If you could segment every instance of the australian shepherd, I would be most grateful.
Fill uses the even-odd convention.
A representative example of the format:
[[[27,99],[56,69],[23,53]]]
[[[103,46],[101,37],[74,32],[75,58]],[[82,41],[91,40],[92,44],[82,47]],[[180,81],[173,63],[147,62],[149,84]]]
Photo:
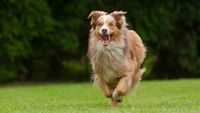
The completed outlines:
[[[92,11],[87,18],[91,19],[91,26],[88,51],[87,55],[90,60],[94,74],[94,81],[100,88],[103,92],[106,97],[111,98],[112,106],[117,106],[117,103],[122,101],[122,97],[124,96],[134,88],[141,79],[142,74],[144,73],[145,69],[140,66],[143,62],[145,55],[146,50],[144,45],[141,39],[135,31],[127,29],[127,25],[125,15],[128,12],[120,11],[115,11],[109,14],[109,13],[102,11]]]

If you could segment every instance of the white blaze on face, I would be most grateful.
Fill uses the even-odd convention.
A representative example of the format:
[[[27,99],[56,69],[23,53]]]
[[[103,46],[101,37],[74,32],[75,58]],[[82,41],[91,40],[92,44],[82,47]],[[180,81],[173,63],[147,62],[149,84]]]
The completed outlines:
[[[102,29],[106,29],[108,34],[109,32],[109,30],[107,21],[109,18],[109,16],[108,15],[104,15],[101,17],[99,18],[103,20],[103,24],[102,27],[101,27],[99,32],[102,34],[103,34],[102,31]]]

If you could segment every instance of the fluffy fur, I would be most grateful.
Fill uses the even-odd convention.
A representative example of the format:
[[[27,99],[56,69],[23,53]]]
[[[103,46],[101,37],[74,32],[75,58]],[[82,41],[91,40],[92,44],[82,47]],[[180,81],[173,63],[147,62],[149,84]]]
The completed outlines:
[[[141,69],[140,66],[143,62],[145,55],[146,50],[144,45],[140,37],[135,31],[127,29],[127,25],[125,16],[126,12],[120,11],[115,11],[109,14],[103,11],[92,11],[88,17],[91,18],[91,26],[88,51],[87,55],[90,60],[94,74],[94,78],[95,78],[94,82],[98,85],[103,92],[106,97],[111,98],[112,104],[114,106],[118,105],[116,104],[121,101],[123,96],[125,96],[128,92],[132,90],[140,80],[143,73],[144,73],[145,69]]]

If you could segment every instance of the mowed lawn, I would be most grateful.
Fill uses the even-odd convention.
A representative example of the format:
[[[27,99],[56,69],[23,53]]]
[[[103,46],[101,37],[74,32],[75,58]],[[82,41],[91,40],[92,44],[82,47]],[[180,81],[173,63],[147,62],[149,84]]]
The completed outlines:
[[[200,80],[172,80],[170,81],[142,81],[136,92],[126,97],[120,105],[116,108],[112,108],[110,104],[110,100],[104,97],[102,93],[90,83],[64,84],[53,84],[33,85],[29,84],[25,85],[18,85],[0,86],[0,113],[200,113]]]

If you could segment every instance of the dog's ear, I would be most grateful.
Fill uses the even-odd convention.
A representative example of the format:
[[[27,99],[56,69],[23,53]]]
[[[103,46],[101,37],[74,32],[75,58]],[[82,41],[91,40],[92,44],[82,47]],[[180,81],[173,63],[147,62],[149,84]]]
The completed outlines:
[[[101,16],[104,15],[108,14],[106,13],[108,12],[100,11],[92,11],[87,18],[90,19],[91,17],[91,24],[93,28],[95,28],[97,19]]]
[[[120,29],[123,25],[126,25],[126,21],[125,14],[127,14],[127,12],[121,11],[115,11],[109,14],[114,17],[117,23],[117,27]]]

